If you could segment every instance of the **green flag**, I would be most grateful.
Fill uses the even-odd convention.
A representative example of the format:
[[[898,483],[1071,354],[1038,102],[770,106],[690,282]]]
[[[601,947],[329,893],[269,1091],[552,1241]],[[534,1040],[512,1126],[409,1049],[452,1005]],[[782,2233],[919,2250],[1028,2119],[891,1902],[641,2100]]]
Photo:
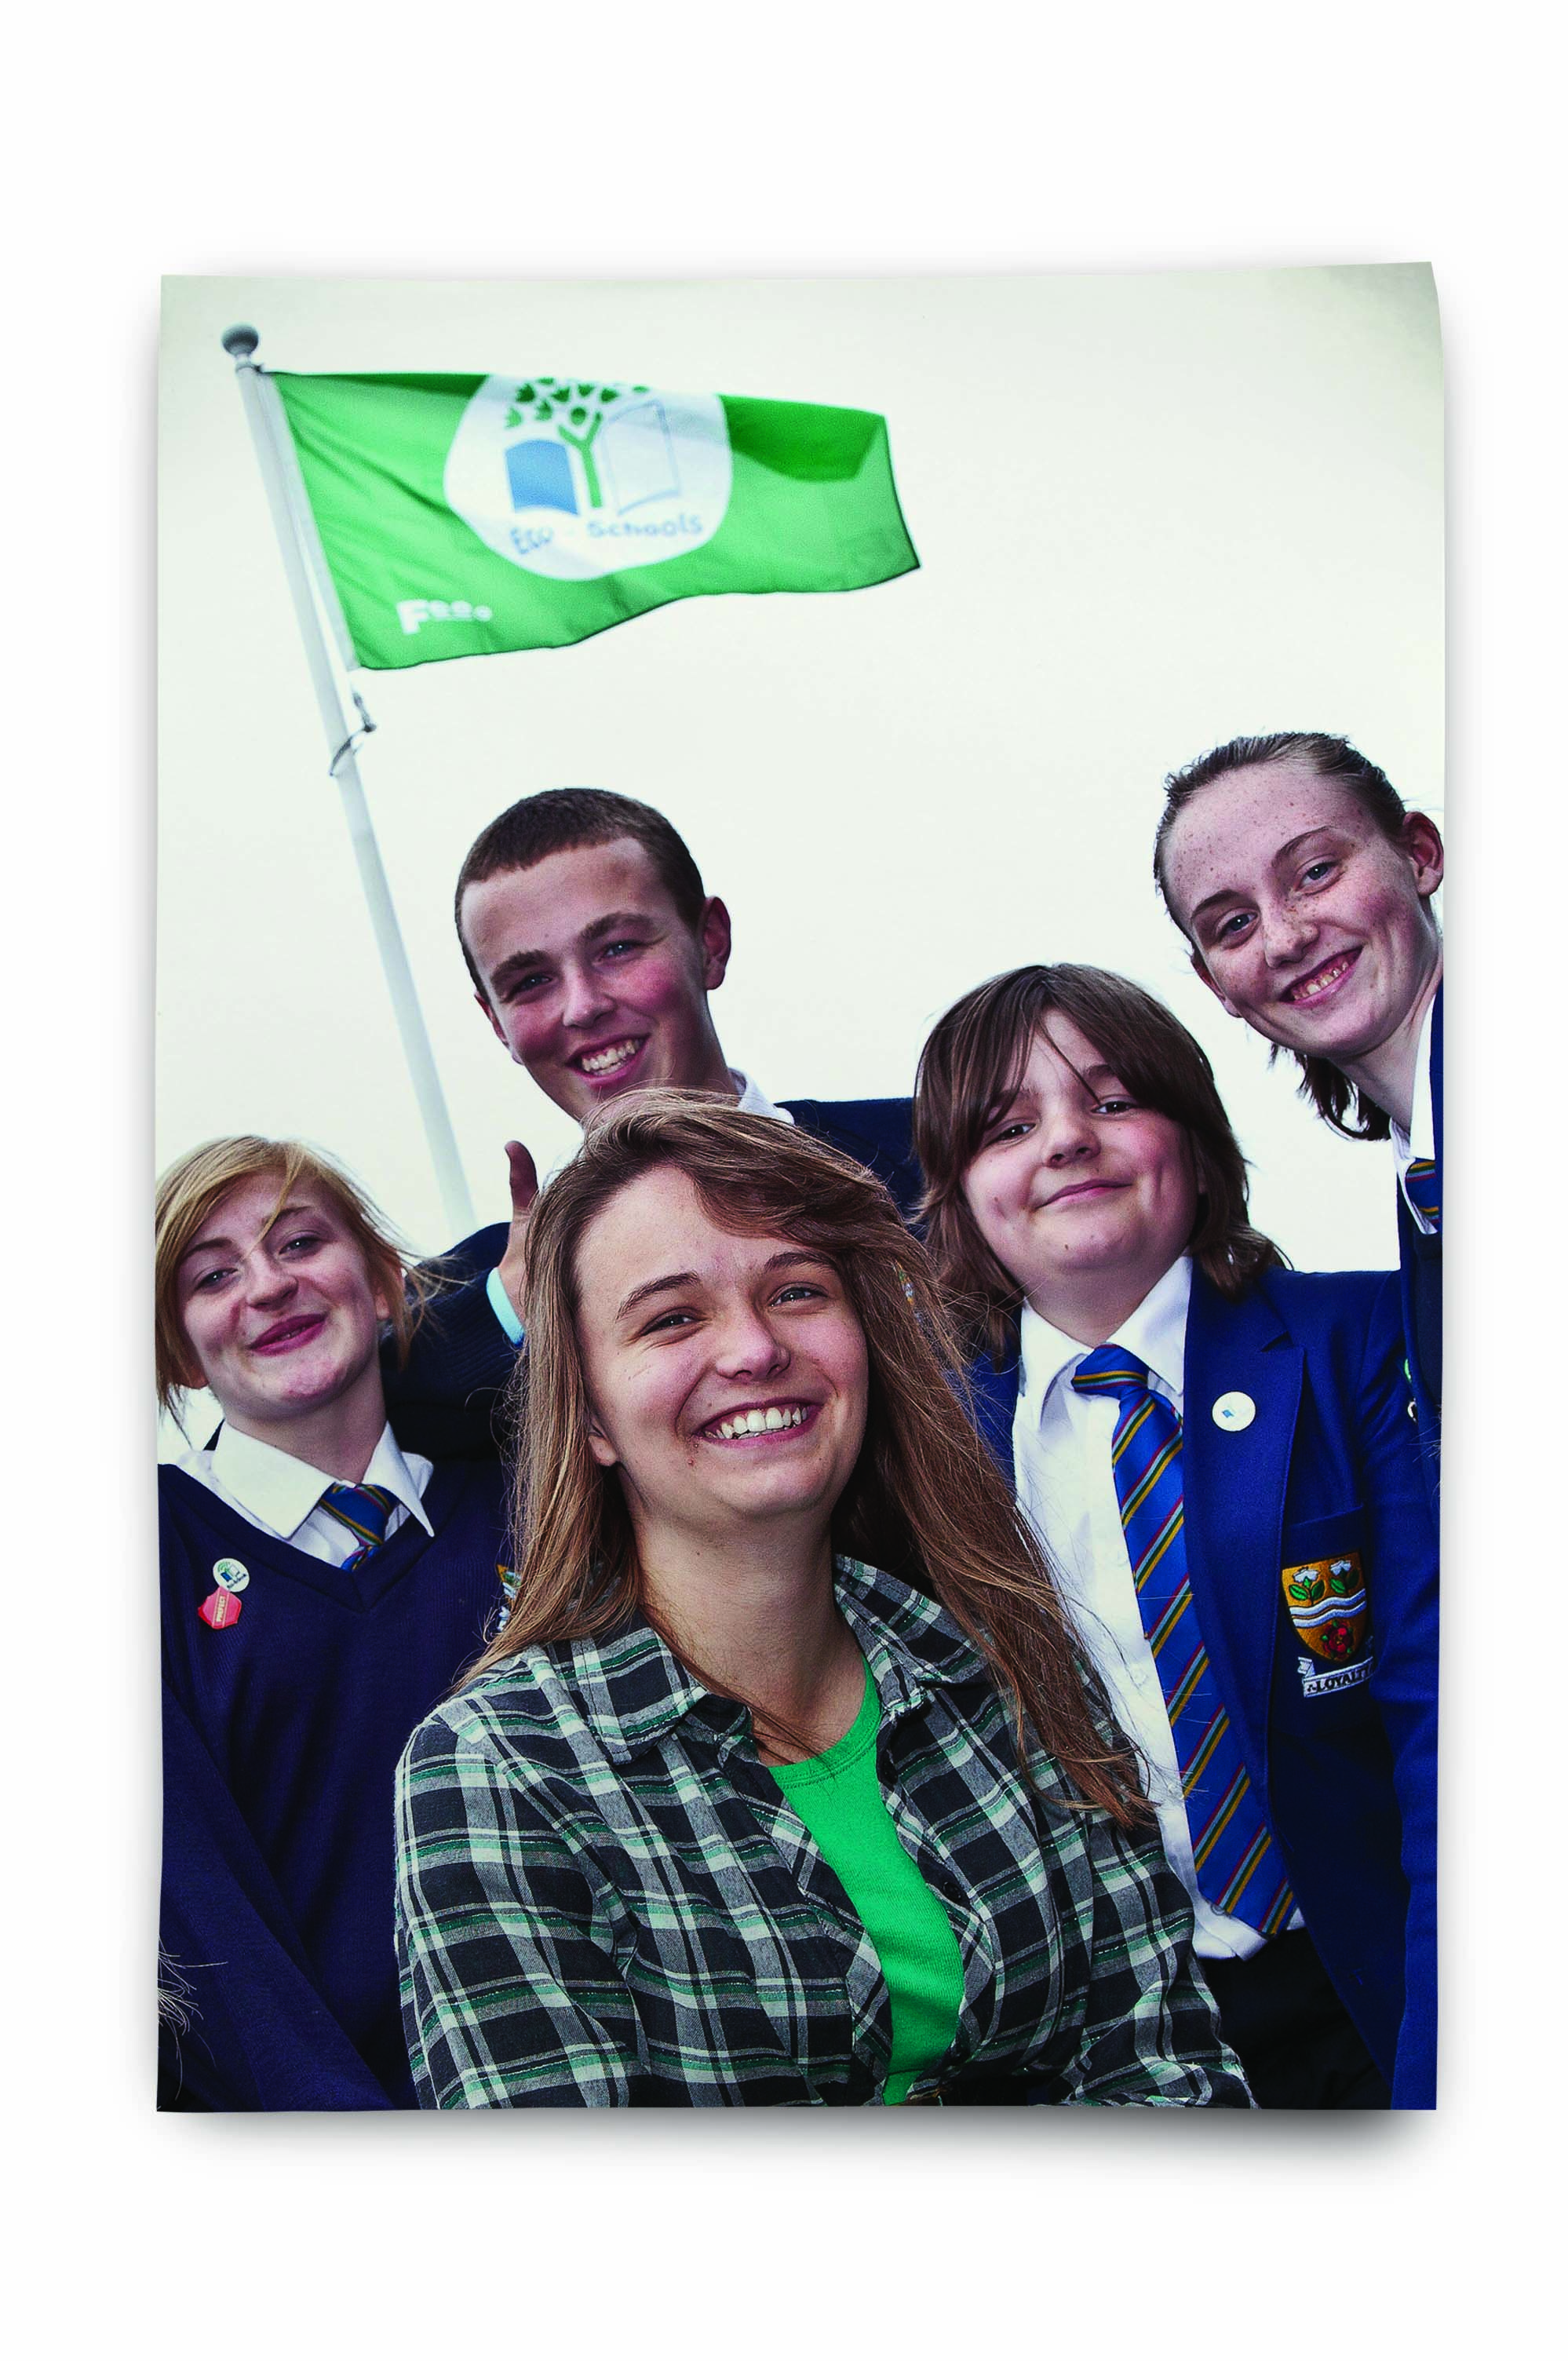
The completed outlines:
[[[311,508],[358,664],[384,670],[452,657],[570,644],[674,598],[727,592],[843,591],[883,581],[917,566],[893,482],[885,419],[869,412],[539,376],[274,375]]]

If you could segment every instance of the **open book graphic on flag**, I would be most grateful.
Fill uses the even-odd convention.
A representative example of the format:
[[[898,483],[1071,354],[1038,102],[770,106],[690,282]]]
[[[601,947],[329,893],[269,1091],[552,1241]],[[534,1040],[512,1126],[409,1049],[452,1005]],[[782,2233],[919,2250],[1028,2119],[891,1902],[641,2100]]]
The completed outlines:
[[[718,593],[847,590],[884,581],[918,566],[894,490],[885,419],[870,412],[544,376],[328,376],[272,374],[349,643],[359,665],[386,670],[451,657],[570,644],[672,599]]]

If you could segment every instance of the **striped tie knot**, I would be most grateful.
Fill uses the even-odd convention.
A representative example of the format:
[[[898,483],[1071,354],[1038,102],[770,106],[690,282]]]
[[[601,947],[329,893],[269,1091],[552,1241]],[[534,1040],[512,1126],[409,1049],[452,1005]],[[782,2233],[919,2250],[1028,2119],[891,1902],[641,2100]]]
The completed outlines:
[[[356,1567],[384,1543],[389,1514],[397,1503],[396,1497],[387,1487],[334,1483],[327,1487],[319,1504],[349,1530],[359,1544],[344,1562],[345,1568]]]
[[[1441,1232],[1440,1204],[1441,1197],[1440,1175],[1434,1159],[1420,1158],[1412,1160],[1405,1170],[1405,1188],[1407,1198],[1412,1208],[1428,1223],[1434,1233]]]
[[[1146,1364],[1122,1346],[1101,1345],[1084,1357],[1071,1380],[1076,1390],[1084,1393],[1103,1392],[1124,1401],[1129,1394],[1136,1395],[1148,1389],[1149,1371]]]
[[[1269,1937],[1284,1930],[1295,1905],[1288,1880],[1251,1784],[1205,1643],[1188,1576],[1182,1469],[1182,1420],[1172,1403],[1150,1386],[1148,1366],[1120,1345],[1102,1345],[1086,1355],[1071,1379],[1078,1393],[1113,1397],[1118,1406],[1111,1449],[1113,1475],[1139,1613],[1168,1716],[1200,1891],[1215,1908]]]

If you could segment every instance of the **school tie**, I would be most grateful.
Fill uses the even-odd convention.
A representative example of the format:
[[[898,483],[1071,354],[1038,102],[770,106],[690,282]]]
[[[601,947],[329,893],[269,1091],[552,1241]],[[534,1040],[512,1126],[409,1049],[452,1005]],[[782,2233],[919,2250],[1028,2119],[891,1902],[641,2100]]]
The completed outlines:
[[[1141,1618],[1160,1678],[1179,1769],[1200,1891],[1216,1910],[1240,1918],[1266,1938],[1281,1932],[1292,1914],[1294,1900],[1282,1862],[1249,1780],[1205,1648],[1188,1580],[1181,1469],[1182,1423],[1173,1407],[1149,1388],[1147,1366],[1123,1347],[1102,1346],[1086,1356],[1071,1381],[1080,1394],[1112,1394],[1119,1404],[1112,1447],[1113,1470]]]
[[[1436,1163],[1431,1158],[1414,1159],[1406,1168],[1405,1187],[1407,1197],[1412,1208],[1428,1222],[1433,1233],[1440,1233],[1440,1176]]]
[[[335,1482],[325,1489],[319,1504],[354,1533],[360,1545],[342,1563],[345,1570],[356,1567],[384,1543],[389,1513],[397,1503],[396,1497],[388,1488],[373,1485],[351,1486]]]

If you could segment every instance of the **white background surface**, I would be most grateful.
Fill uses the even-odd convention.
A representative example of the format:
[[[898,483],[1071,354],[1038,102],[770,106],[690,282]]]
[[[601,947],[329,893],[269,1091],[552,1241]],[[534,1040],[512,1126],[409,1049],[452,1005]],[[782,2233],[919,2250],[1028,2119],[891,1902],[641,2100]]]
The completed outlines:
[[[181,8],[15,42],[22,129],[10,310],[26,341],[5,383],[12,467],[12,895],[5,937],[14,1108],[26,1127],[10,1160],[12,1504],[6,1994],[12,2220],[24,2260],[9,2290],[27,2351],[316,2356],[374,2349],[798,2353],[868,2342],[920,2354],[1087,2344],[1117,2356],[1202,2356],[1243,2338],[1293,2356],[1539,2348],[1557,2324],[1561,1879],[1553,1847],[1560,1537],[1545,1535],[1538,1457],[1551,1423],[1528,1358],[1563,1333],[1554,1194],[1528,1167],[1552,1127],[1561,953],[1561,730],[1545,699],[1562,667],[1561,269],[1549,234],[1561,72],[1536,12],[1505,5],[1459,38],[1424,10],[1324,3],[1305,17],[1235,6],[1072,20],[1007,9],[934,27],[873,7],[522,23],[515,12],[332,17],[314,6],[245,22]],[[1446,1493],[1443,2109],[1434,2120],[930,2115],[918,2121],[156,2120],[148,2004],[155,1883],[147,1236],[149,1169],[152,380],[156,272],[799,271],[1382,263],[1431,257],[1444,309],[1450,392],[1454,1032],[1450,1422]]]

